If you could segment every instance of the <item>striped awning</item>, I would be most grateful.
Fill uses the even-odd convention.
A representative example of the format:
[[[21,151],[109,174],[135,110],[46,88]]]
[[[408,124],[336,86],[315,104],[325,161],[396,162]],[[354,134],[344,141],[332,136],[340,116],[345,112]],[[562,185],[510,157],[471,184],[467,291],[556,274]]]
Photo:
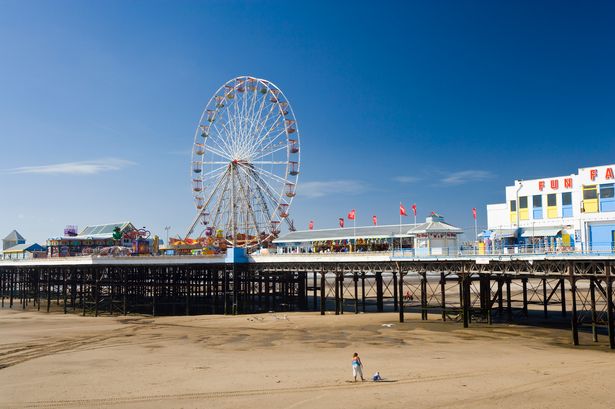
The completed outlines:
[[[534,237],[551,237],[556,236],[560,233],[563,228],[562,226],[556,226],[554,227],[533,227],[524,228],[521,237],[527,238]]]
[[[493,229],[491,232],[491,240],[496,239],[509,238],[516,237],[517,232],[517,228],[508,229],[505,228],[501,229]]]

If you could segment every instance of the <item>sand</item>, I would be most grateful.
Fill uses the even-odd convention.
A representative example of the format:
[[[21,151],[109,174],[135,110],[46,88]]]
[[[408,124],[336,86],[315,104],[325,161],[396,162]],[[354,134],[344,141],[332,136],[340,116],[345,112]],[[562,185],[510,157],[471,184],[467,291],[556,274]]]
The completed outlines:
[[[0,408],[78,408],[85,407],[148,408],[480,408],[613,408],[615,403],[610,387],[615,375],[615,355],[604,343],[592,344],[589,334],[581,334],[581,341],[590,347],[571,347],[569,330],[507,325],[478,325],[464,330],[460,323],[422,322],[409,313],[407,323],[399,324],[395,313],[321,316],[315,313],[264,314],[251,316],[125,317],[83,317],[69,314],[26,312],[4,309],[0,314]],[[351,357],[356,350],[362,356],[366,378],[378,370],[386,382],[352,382]]]

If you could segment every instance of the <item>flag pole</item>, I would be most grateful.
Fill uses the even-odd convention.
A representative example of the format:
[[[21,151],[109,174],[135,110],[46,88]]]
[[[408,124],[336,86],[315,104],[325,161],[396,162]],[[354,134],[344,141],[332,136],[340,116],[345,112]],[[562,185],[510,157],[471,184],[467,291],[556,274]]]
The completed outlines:
[[[354,247],[355,252],[357,251],[357,247],[356,230],[356,215],[355,218],[353,220],[353,226],[354,244],[355,249]]]
[[[477,224],[477,219],[478,218],[474,217],[475,236],[475,254],[477,254],[478,241]]]
[[[402,204],[400,201],[399,218],[399,225],[400,243],[400,252],[402,255],[403,257],[402,248],[402,240],[401,236],[402,232],[402,215],[401,208]]]

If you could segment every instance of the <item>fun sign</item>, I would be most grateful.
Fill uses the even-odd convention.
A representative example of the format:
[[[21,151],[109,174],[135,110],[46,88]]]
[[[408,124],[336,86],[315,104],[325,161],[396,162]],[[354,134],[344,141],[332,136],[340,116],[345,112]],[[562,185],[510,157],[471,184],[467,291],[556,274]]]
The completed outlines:
[[[573,185],[573,179],[571,178],[564,178],[563,181],[563,188],[566,189],[572,189]],[[549,181],[549,185],[552,190],[557,190],[560,186],[559,179],[553,179]],[[544,190],[546,186],[546,181],[542,180],[538,182],[539,191],[543,191]]]

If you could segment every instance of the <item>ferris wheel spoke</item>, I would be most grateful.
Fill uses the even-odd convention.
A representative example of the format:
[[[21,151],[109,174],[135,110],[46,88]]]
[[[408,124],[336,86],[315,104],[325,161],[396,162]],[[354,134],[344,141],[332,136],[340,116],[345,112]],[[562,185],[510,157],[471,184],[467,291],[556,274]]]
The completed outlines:
[[[226,178],[223,190],[219,194],[212,208],[211,208],[213,212],[209,213],[214,215],[212,219],[212,228],[218,228],[218,222],[220,215],[222,212],[222,205],[224,201],[225,196],[228,189],[229,182],[229,178]]]
[[[244,131],[241,136],[240,142],[241,146],[241,154],[245,156],[249,154],[250,146],[250,140],[253,134],[253,129],[255,121],[253,117],[254,113],[252,112],[254,111],[246,110],[245,115],[245,126]],[[266,97],[264,96],[261,100],[261,107],[266,105]],[[259,97],[253,97],[254,106]]]
[[[274,192],[275,190],[271,188],[269,184],[265,181],[249,168],[241,167],[241,168],[256,184],[261,192],[266,194],[269,201],[273,204],[277,204],[279,200],[278,200],[277,196]],[[280,197],[282,201],[284,199]]]
[[[231,159],[230,147],[225,139],[220,138],[221,132],[217,125],[218,124],[213,124],[214,128],[216,132],[215,132],[207,138],[212,140],[210,141],[215,144],[221,152],[224,152],[224,155],[219,155],[226,158]],[[221,125],[226,134],[227,131],[224,128],[224,124]],[[222,144],[221,146],[220,141]]]
[[[264,217],[270,218],[274,216],[271,211],[268,204],[263,192],[262,188],[259,186],[257,181],[253,178],[251,176],[245,168],[241,167],[242,170],[245,174],[247,180],[252,180],[257,186],[255,190],[256,194],[256,199],[259,203],[261,207],[260,213],[264,215]],[[276,204],[275,202],[271,202],[271,205],[275,206]]]
[[[289,163],[286,161],[253,161],[249,163],[253,165],[286,165]]]
[[[269,150],[265,152],[261,151],[258,155],[260,155],[261,156],[256,156],[251,163],[258,163],[257,160],[263,158],[267,156],[275,153],[281,150],[285,150],[289,147],[285,144],[280,146],[272,148]],[[288,162],[283,162],[286,163]]]
[[[190,236],[199,220],[205,213],[211,199],[222,181],[225,180],[224,175],[225,174],[221,174],[219,179],[215,186],[210,193],[207,200],[204,203],[203,209],[199,211],[195,219],[190,227],[186,236]]]
[[[257,88],[253,92],[253,109],[249,115],[250,125],[249,133],[252,134],[257,123],[257,120],[260,116],[263,110],[266,105],[266,94],[260,98],[260,106],[258,103],[259,101],[259,95]],[[258,109],[255,113],[256,105],[259,105]]]
[[[214,153],[219,156],[226,159],[231,160],[231,159],[230,155],[223,151],[213,147],[211,145],[206,148],[206,152],[208,151]]]
[[[264,169],[255,167],[254,169],[258,172],[271,178],[272,179],[285,184],[288,183],[288,180],[277,175]],[[286,162],[283,163],[286,164]]]
[[[254,131],[254,135],[256,136],[253,140],[252,146],[257,146],[265,139],[260,136],[263,129],[264,129],[268,126],[268,122],[271,114],[274,110],[276,108],[276,104],[272,104],[264,119],[260,123],[261,125],[256,127]],[[279,118],[277,117],[273,117],[273,127],[278,122]]]
[[[288,147],[288,143],[284,140],[280,140],[278,144],[274,145],[273,144],[277,138],[272,140],[270,142],[263,146],[254,153],[253,160],[257,160],[262,158],[268,155],[271,155],[275,153]]]
[[[284,199],[282,194],[277,195],[275,192],[277,191],[273,186],[264,179],[256,172],[252,171],[253,172],[249,172],[257,182],[263,189],[265,193],[267,193],[270,199],[274,203],[282,202],[286,203],[286,200]]]
[[[266,142],[268,137],[271,133],[271,132],[279,126],[283,126],[284,124],[285,123],[279,121],[279,118],[276,118],[276,119],[265,133],[257,137],[257,138],[253,144],[254,147],[261,145]],[[285,133],[285,128],[282,128],[282,129],[277,136],[270,141],[271,142],[275,141],[279,135]]]
[[[204,181],[219,176],[219,172],[223,172],[224,168],[228,166],[228,163],[225,162],[224,165],[203,174],[202,173],[201,179]],[[204,164],[207,162],[203,162]]]

